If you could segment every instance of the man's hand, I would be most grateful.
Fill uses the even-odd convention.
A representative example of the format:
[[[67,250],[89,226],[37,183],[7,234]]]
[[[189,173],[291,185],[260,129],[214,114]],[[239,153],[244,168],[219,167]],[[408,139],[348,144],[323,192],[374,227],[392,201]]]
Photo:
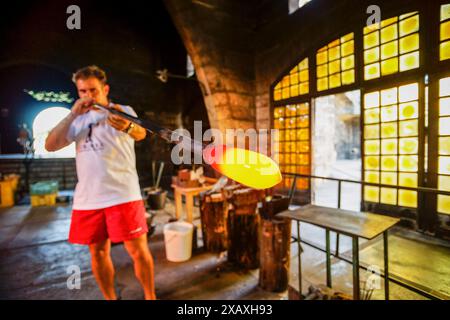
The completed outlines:
[[[82,115],[83,114],[87,112],[93,108],[93,104],[95,103],[95,100],[91,98],[87,97],[83,97],[85,98],[81,98],[76,101],[71,110],[72,114],[76,116]]]
[[[111,126],[120,131],[122,131],[126,130],[129,126],[131,122],[130,121],[119,116],[113,114],[109,114],[108,118],[108,122]],[[116,104],[117,105],[113,105],[112,108],[123,112],[124,111],[120,106]]]

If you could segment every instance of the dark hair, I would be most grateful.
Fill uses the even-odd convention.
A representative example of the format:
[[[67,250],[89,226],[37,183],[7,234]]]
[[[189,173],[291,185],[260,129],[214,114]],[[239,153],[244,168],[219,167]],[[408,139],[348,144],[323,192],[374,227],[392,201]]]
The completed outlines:
[[[95,65],[91,65],[81,68],[74,73],[72,77],[72,81],[76,84],[76,81],[80,79],[84,80],[93,77],[97,78],[104,86],[107,82],[107,79],[105,71]]]

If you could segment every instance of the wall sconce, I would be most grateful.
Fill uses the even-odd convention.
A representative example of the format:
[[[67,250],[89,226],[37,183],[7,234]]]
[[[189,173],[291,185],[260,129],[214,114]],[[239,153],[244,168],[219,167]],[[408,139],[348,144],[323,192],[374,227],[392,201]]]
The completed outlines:
[[[174,78],[188,80],[194,81],[198,83],[199,83],[202,92],[204,96],[208,96],[205,85],[200,81],[196,78],[193,78],[181,75],[172,74],[166,69],[162,69],[164,70],[157,70],[156,72],[156,76],[161,82],[166,83],[167,83],[169,78]]]

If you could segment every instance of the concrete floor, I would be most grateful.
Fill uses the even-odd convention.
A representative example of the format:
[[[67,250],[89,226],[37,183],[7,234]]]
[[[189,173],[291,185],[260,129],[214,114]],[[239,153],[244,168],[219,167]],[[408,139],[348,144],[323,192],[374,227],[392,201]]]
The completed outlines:
[[[102,299],[91,272],[89,254],[86,246],[68,244],[67,238],[70,221],[70,206],[61,205],[56,207],[46,207],[32,208],[28,206],[19,206],[0,210],[0,299]],[[287,292],[272,293],[261,290],[258,286],[258,270],[244,271],[235,269],[226,262],[226,255],[205,253],[199,248],[188,262],[180,263],[166,261],[164,242],[162,231],[163,226],[174,214],[173,202],[169,201],[165,209],[158,212],[155,221],[157,225],[155,234],[150,238],[149,243],[155,262],[155,280],[158,299],[209,299],[220,300],[249,299],[253,300],[268,299],[287,299]],[[448,244],[399,230],[390,234],[391,271],[396,274],[429,290],[434,290],[447,299],[450,295],[450,250]],[[116,282],[117,290],[123,299],[143,299],[143,293],[133,273],[132,263],[121,244],[112,247],[112,256],[116,270]],[[325,283],[325,253],[304,244],[302,257],[305,280],[303,290],[307,290],[308,283]],[[351,264],[333,259],[333,287],[338,290],[351,293]],[[361,263],[377,264],[380,257],[380,244],[377,240],[370,243],[361,243]],[[323,230],[303,223],[301,229],[302,237],[323,247],[324,237]],[[79,266],[81,273],[81,289],[68,290],[66,282],[69,276],[67,268],[74,265]],[[391,284],[391,298],[396,299],[419,299],[423,298],[410,291]],[[291,286],[295,288],[297,281],[297,246],[294,242],[291,248]],[[341,237],[341,253],[348,256],[351,243],[347,237]],[[382,298],[383,290],[374,291],[373,299]],[[200,224],[198,207],[194,213],[196,226]],[[202,246],[200,230],[198,236],[198,246]],[[360,274],[364,279],[364,269]]]

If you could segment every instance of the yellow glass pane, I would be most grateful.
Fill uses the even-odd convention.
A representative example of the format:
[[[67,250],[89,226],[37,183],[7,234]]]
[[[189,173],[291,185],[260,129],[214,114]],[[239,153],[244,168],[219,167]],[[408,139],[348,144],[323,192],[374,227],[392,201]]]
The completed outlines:
[[[339,72],[340,70],[340,60],[335,60],[337,61],[334,61],[330,63],[329,64],[329,74],[333,74]]]
[[[399,140],[399,144],[400,154],[417,154],[418,152],[418,138],[402,138],[400,139]]]
[[[381,29],[381,43],[385,43],[395,39],[397,39],[397,24],[392,24],[391,26],[385,27]]]
[[[309,113],[309,107],[308,103],[302,103],[298,105],[297,106],[297,114],[302,115],[308,115]]]
[[[375,63],[370,65],[365,66],[364,71],[364,79],[367,80],[375,79],[380,77],[380,67],[379,63]]]
[[[368,93],[364,95],[364,107],[365,109],[369,108],[378,107],[380,102],[379,91],[375,91],[375,92]]]
[[[331,61],[340,58],[340,47],[338,46],[336,47],[334,47],[328,50],[328,60]]]
[[[381,193],[380,202],[385,204],[396,205],[397,203],[397,190],[393,188],[381,188]]]
[[[288,86],[287,88],[283,88],[282,91],[282,99],[286,99],[290,97],[290,91]]]
[[[438,177],[438,189],[441,190],[446,191],[450,191],[450,176],[446,176],[440,175]]]
[[[377,156],[366,156],[364,157],[365,169],[370,170],[378,170],[379,168],[379,157]]]
[[[439,154],[442,155],[450,155],[450,137],[439,137]]]
[[[450,97],[448,98],[443,98],[439,99],[439,115],[442,116],[449,116],[450,114]]]
[[[441,5],[440,16],[440,21],[444,21],[445,20],[450,19],[450,4],[444,4],[446,5]]]
[[[309,129],[301,129],[296,132],[298,132],[297,137],[298,140],[308,140],[309,138]]]
[[[330,48],[338,46],[340,43],[340,39],[337,39],[333,41],[328,44],[328,48]]]
[[[438,200],[437,211],[441,213],[448,214],[450,214],[450,196],[442,195],[438,195]]]
[[[302,116],[297,118],[297,127],[304,128],[309,126],[309,117],[307,116]]]
[[[379,140],[369,140],[364,142],[364,151],[366,155],[376,155],[380,153],[380,144]]]
[[[440,61],[447,60],[445,59],[450,59],[450,41],[446,41],[446,42],[440,44]]]
[[[364,51],[364,63],[367,64],[369,64],[378,61],[380,57],[379,51],[379,47],[375,47],[371,49],[369,49]]]
[[[364,36],[364,49],[368,49],[379,45],[379,33],[380,32],[377,31],[373,32]]]
[[[285,76],[285,78],[284,76],[281,82],[282,87],[286,87],[290,85],[290,83],[289,76]]]
[[[309,79],[309,75],[308,70],[304,70],[300,72],[299,77],[299,78],[301,82],[308,81]]]
[[[400,171],[413,172],[417,172],[418,168],[418,157],[416,156],[399,156],[399,162],[400,164],[399,169]]]
[[[290,74],[293,74],[298,72],[298,66],[295,66],[292,70],[291,68]]]
[[[450,38],[450,21],[446,21],[448,22],[441,23],[440,28],[440,39],[441,41],[446,40]]]
[[[329,87],[331,88],[335,88],[341,86],[341,81],[340,74],[334,74],[329,77]]]
[[[375,109],[369,109],[365,111],[364,118],[364,122],[365,124],[378,123],[379,121],[379,109],[377,108],[373,108]]]
[[[398,117],[402,120],[407,119],[417,118],[418,116],[418,103],[417,101],[413,101],[411,102],[403,103],[399,105],[399,109],[400,117]]]
[[[309,147],[309,142],[307,141],[302,141],[297,143],[297,150],[301,152],[309,152],[310,148]]]
[[[384,171],[397,171],[397,157],[395,156],[382,156],[381,159],[381,169]]]
[[[416,33],[411,35],[410,35],[400,39],[400,52],[401,54],[406,53],[412,51],[418,50],[419,48],[419,37],[418,33]]]
[[[442,135],[450,135],[450,117],[444,117],[439,119],[439,134]]]
[[[299,85],[299,93],[302,94],[307,94],[309,91],[309,82],[304,82]]]
[[[394,88],[386,89],[381,91],[381,105],[383,106],[395,104],[397,103],[397,89],[395,86]]]
[[[385,27],[394,23],[398,21],[398,17],[391,17],[393,18],[386,19],[382,21],[381,22],[381,27]]]
[[[379,172],[375,171],[365,171],[365,182],[374,183],[379,183]]]
[[[290,83],[291,85],[295,85],[298,84],[299,80],[298,75],[298,73],[293,73],[295,74],[292,74],[288,77],[290,77]]]
[[[298,95],[299,93],[298,86],[292,86],[290,89],[290,93],[291,97],[299,96]]]
[[[379,200],[379,188],[377,187],[369,186],[365,186],[364,189],[364,199],[365,201],[374,202],[378,202]]]
[[[418,177],[417,173],[405,173],[401,172],[400,174],[399,172],[399,184],[400,186],[409,187],[417,187],[418,183]]]
[[[399,102],[404,102],[416,100],[418,99],[418,86],[417,82],[412,84],[404,85],[399,87]]]
[[[383,139],[382,142],[382,154],[387,155],[392,155],[397,154],[397,139]]]
[[[417,32],[419,29],[419,16],[417,15],[413,16],[413,17],[400,21],[399,26],[400,24],[400,31],[399,33],[401,37],[408,34],[415,32]]]
[[[384,107],[381,108],[381,118],[382,122],[386,122],[393,121],[397,120],[397,106],[395,105],[392,106]]]
[[[450,174],[450,157],[444,156],[439,156],[438,159],[438,173],[443,174]]]
[[[328,51],[324,51],[324,52],[317,53],[316,57],[317,65],[320,65],[326,63],[328,60]]]
[[[400,189],[399,191],[398,198],[399,196],[398,203],[399,206],[410,207],[416,208],[417,206],[417,193],[416,191],[404,190]]]
[[[381,175],[381,184],[394,185],[398,184],[397,183],[397,173],[387,172],[382,172]]]
[[[281,100],[281,90],[275,90],[274,93],[274,100],[279,101],[277,100]]]
[[[400,20],[402,20],[414,15],[417,14],[417,11],[413,11],[415,12],[411,12],[404,14],[400,15]]]
[[[374,23],[370,25],[364,27],[363,30],[364,35],[365,35],[376,30],[380,29],[381,25],[380,23]]]
[[[389,59],[381,62],[381,74],[384,75],[392,74],[398,72],[398,58],[396,57]]]
[[[341,59],[341,66],[342,70],[346,70],[354,68],[354,55],[352,55]]]
[[[301,154],[298,154],[297,157],[297,163],[301,165],[308,165],[309,163],[309,155],[305,153]]]
[[[368,125],[364,126],[364,138],[367,139],[375,139],[379,138],[379,127],[376,123],[376,125]]]
[[[328,65],[326,64],[324,65],[318,66],[317,69],[317,77],[320,78],[324,77],[328,75]]]
[[[354,41],[352,40],[353,41],[349,41],[341,45],[341,55],[344,57],[354,53]]]
[[[418,120],[410,120],[408,121],[400,121],[399,124],[399,134],[401,137],[410,136],[417,136],[418,134]]]
[[[355,77],[354,73],[355,73],[354,69],[350,70],[348,70],[342,73],[342,84],[345,85],[351,84],[355,82]]]
[[[439,80],[439,95],[440,97],[449,96],[450,94],[450,77],[446,77],[448,78],[443,78]]]
[[[322,91],[328,89],[328,79],[326,78],[321,78],[323,79],[318,79],[317,82],[317,89],[318,91]]]
[[[353,33],[348,33],[350,34],[347,34],[341,37],[340,39],[341,43],[343,43],[353,39],[354,35]]]
[[[300,62],[298,66],[299,66],[299,70],[303,70],[308,68],[308,58],[303,59],[301,62]]]
[[[418,68],[420,63],[419,58],[419,52],[417,51],[412,53],[411,53],[400,56],[400,71],[404,71],[416,68]]]
[[[397,124],[395,123],[382,123],[381,126],[381,137],[384,138],[390,138],[397,137]]]
[[[303,178],[298,178],[296,182],[297,189],[301,190],[305,190],[309,189],[309,179]]]
[[[381,48],[381,59],[385,59],[398,55],[398,41],[393,41],[382,45]]]
[[[285,113],[285,108],[283,107],[278,107],[274,109],[274,116],[275,118],[284,117]]]

